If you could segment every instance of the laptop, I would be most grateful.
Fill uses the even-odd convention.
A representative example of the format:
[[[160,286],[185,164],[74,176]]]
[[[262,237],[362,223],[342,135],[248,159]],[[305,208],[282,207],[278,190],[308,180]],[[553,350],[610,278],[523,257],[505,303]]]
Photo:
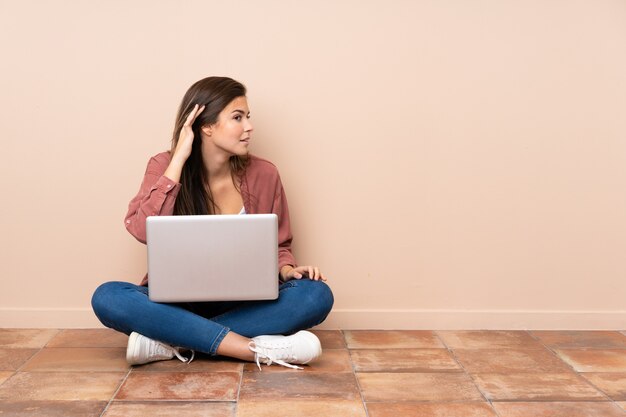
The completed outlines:
[[[278,220],[276,214],[246,214],[237,215],[150,216],[146,220],[149,287],[149,299],[156,302],[197,302],[277,299],[278,295]]]

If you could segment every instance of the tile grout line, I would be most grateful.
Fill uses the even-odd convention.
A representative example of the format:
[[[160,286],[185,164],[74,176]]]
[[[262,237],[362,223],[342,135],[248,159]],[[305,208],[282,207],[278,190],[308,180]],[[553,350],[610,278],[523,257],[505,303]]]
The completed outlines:
[[[352,373],[355,379],[356,384],[364,411],[366,417],[370,416],[362,390],[361,385],[358,378],[354,363],[352,359],[352,351],[349,346],[345,336],[344,330],[342,328],[340,331],[345,345],[349,355],[350,359],[350,364],[352,369]]]
[[[14,378],[33,358],[43,350],[52,339],[58,335],[62,331],[59,329],[55,329],[56,331],[43,345],[37,348],[31,348],[36,351],[30,356],[19,366],[15,370],[11,371],[10,370],[7,372],[12,372],[12,374],[0,383],[0,387],[6,383]],[[19,348],[19,347],[15,349],[30,349],[23,347]],[[10,347],[6,349],[11,349]]]
[[[560,357],[551,347],[547,345],[538,337],[533,334],[532,335],[532,331],[527,331],[530,337],[537,341],[539,343],[545,348],[549,351],[560,361],[572,370],[578,379],[582,381],[587,383],[601,394],[610,402],[614,403],[615,405],[619,407],[612,398],[609,397],[604,391],[600,389],[594,384],[583,376],[571,365]],[[586,400],[589,401],[594,401],[592,400]]]
[[[37,354],[41,353],[43,349],[47,347],[47,346],[50,342],[52,340],[58,335],[62,332],[62,329],[53,329],[57,331],[40,347],[38,348],[32,348],[34,349],[38,349],[27,359],[15,370],[13,375],[9,378],[11,378],[16,374],[22,370]],[[24,349],[28,349],[26,348],[21,348]]]
[[[243,363],[241,367],[239,384],[238,385],[237,393],[235,401],[235,406],[234,415],[237,416],[239,409],[239,402],[242,388],[244,372],[245,372],[245,364],[247,363]]]
[[[461,368],[464,374],[468,376],[477,390],[490,407],[497,417],[500,417],[500,415],[493,405],[493,402],[487,398],[476,382],[474,378],[470,372],[468,372],[457,357],[453,349],[448,346],[445,341],[439,334],[440,330],[434,330],[433,332],[453,358]]]
[[[108,410],[111,404],[112,403],[124,384],[127,380],[131,373],[134,367],[130,366],[126,374],[112,395],[110,399],[100,415],[100,417],[103,417]]]
[[[38,354],[43,350],[45,346],[43,347],[42,347],[37,350],[27,359],[14,371],[14,375],[18,373],[18,372],[22,372],[21,370]]]
[[[10,370],[6,372],[12,372],[12,374],[3,381],[0,383],[0,387],[2,386],[10,380],[14,378],[17,374],[21,372],[21,370],[26,364],[32,360],[34,356],[38,354],[43,348],[44,347],[42,347],[37,350],[35,349],[32,350],[36,350],[34,353],[19,366],[14,370]]]

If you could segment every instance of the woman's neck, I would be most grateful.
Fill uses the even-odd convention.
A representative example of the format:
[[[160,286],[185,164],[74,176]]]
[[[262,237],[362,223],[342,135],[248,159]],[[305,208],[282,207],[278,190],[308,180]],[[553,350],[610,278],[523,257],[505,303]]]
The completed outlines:
[[[231,176],[230,154],[229,154],[217,149],[208,150],[203,148],[203,160],[209,176],[212,180],[215,179],[230,178]]]

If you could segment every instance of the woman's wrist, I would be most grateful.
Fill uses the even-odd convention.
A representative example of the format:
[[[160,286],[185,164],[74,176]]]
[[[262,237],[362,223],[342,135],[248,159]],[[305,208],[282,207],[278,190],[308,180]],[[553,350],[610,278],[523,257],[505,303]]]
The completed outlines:
[[[174,156],[171,160],[166,170],[163,175],[164,175],[176,183],[180,183],[180,178],[182,174],[182,169],[184,165],[184,161],[182,162]]]

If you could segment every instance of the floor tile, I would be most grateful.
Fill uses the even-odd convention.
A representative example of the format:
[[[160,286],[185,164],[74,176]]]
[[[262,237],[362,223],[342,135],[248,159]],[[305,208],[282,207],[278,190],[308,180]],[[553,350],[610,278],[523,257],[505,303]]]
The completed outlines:
[[[121,348],[43,348],[27,363],[22,367],[21,371],[37,372],[48,371],[97,371],[101,372],[112,371],[127,371],[129,367],[126,362],[125,355],[125,349]]]
[[[99,416],[108,417],[167,416],[186,417],[200,415],[211,417],[316,416],[366,417],[358,384],[367,403],[369,417],[437,416],[442,417],[533,417],[626,416],[626,332],[596,331],[357,331],[315,330],[324,348],[323,356],[301,372],[274,365],[258,370],[255,364],[200,354],[190,365],[177,360],[165,361],[130,368],[125,361],[126,336],[108,329],[63,330],[49,329],[0,329],[0,416]],[[117,392],[117,399],[107,407],[107,403]],[[583,373],[578,376],[571,368]]]
[[[132,372],[122,386],[116,397],[117,400],[193,400],[216,401],[235,401],[237,397],[238,385],[240,381],[240,373],[230,372],[157,372],[152,373],[146,372]]]
[[[452,349],[494,349],[513,348],[536,349],[546,349],[543,345],[532,337],[525,331],[436,331],[437,334],[445,344],[448,347]]]
[[[571,368],[547,349],[528,349],[509,348],[505,349],[457,349],[453,351],[456,358],[468,373],[479,373],[534,372],[538,373],[543,372],[557,373],[564,372],[571,372]]]
[[[21,417],[99,417],[107,405],[107,401],[102,401],[98,402],[94,401],[14,401],[10,400],[0,402],[0,415],[4,416]]]
[[[46,347],[121,347],[126,348],[129,337],[122,333],[109,329],[67,329],[61,331],[50,340]]]
[[[0,385],[14,374],[14,372],[8,371],[0,371]]]
[[[539,339],[545,345],[556,349],[579,348],[626,349],[626,335],[615,331],[532,331],[531,334]]]
[[[626,372],[626,350],[616,349],[560,349],[555,351],[560,358],[569,364],[578,372]]]
[[[451,371],[462,372],[462,369],[447,349],[356,349],[350,351],[355,370],[359,372],[437,372]]]
[[[175,358],[171,360],[153,362],[148,364],[136,366],[133,367],[133,372],[241,372],[245,363],[238,360],[203,356],[199,357],[196,353],[196,358],[190,363],[185,363]]]
[[[350,349],[355,349],[360,348],[364,349],[385,348],[389,349],[398,348],[445,348],[433,331],[389,331],[367,330],[353,330],[344,332],[347,345]]]
[[[358,401],[338,401],[334,400],[306,401],[300,401],[280,400],[275,399],[264,401],[240,401],[238,405],[237,417],[293,417],[291,416],[306,417],[367,417],[362,402]]]
[[[626,401],[626,373],[582,373],[582,377],[586,379],[603,392],[613,400]]]
[[[56,329],[0,329],[0,347],[13,348],[40,348],[45,346],[50,340],[53,337],[60,331]]]
[[[571,400],[606,400],[606,397],[574,373],[562,374],[554,374],[544,373],[538,374],[520,373],[508,374],[474,374],[474,381],[488,400],[496,401],[519,400],[562,401]]]
[[[291,400],[356,400],[360,399],[355,377],[352,373],[301,372],[297,373],[269,372],[245,372],[243,378],[239,400],[274,400],[278,398],[287,398]]]
[[[107,401],[112,397],[125,375],[124,373],[109,373],[101,372],[95,373],[73,372],[36,373],[24,372],[18,372],[0,386],[0,400],[13,400],[17,401],[36,400],[70,400],[93,401]]]
[[[342,349],[347,347],[345,341],[343,333],[339,330],[313,330],[312,332],[319,338],[323,349]]]
[[[485,401],[468,375],[456,373],[358,373],[357,375],[363,396],[367,402],[385,401],[389,402],[422,401]]]
[[[493,406],[499,414],[500,417],[527,417],[531,416],[552,417],[624,417],[624,412],[615,404],[611,402],[505,402],[501,403],[495,402]]]
[[[350,360],[350,355],[347,349],[328,349],[323,351],[323,353],[321,357],[310,363],[302,366],[303,370],[292,369],[274,364],[270,366],[268,366],[261,364],[262,372],[292,372],[296,373],[309,372],[353,372],[352,364]],[[246,363],[244,368],[246,372],[260,372],[256,363]]]
[[[182,401],[168,402],[161,401],[151,402],[119,402],[115,401],[109,406],[103,417],[170,417],[174,416],[179,417],[235,417],[236,402],[186,402]]]
[[[376,403],[367,403],[369,417],[413,417],[417,416],[432,417],[497,417],[496,414],[489,404],[485,402],[475,402],[473,403]]]
[[[36,353],[40,350],[38,349],[12,349],[0,348],[0,371],[15,371],[17,370]]]

